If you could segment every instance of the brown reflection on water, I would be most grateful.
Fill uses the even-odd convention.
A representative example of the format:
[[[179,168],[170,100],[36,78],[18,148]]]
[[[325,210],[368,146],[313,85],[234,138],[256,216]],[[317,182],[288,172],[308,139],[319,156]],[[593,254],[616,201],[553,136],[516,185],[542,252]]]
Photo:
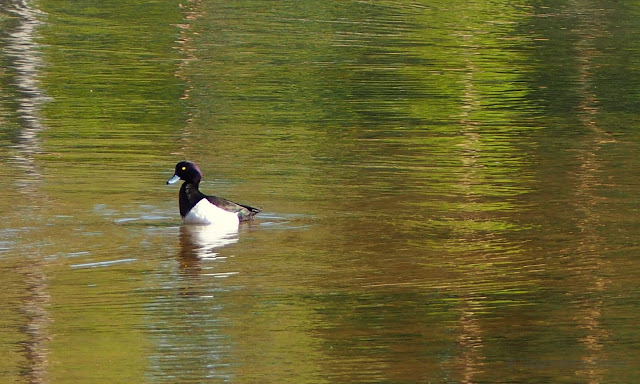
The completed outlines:
[[[177,49],[181,52],[182,59],[176,70],[175,75],[185,83],[184,92],[181,98],[183,100],[189,99],[194,88],[191,78],[186,75],[187,69],[192,62],[199,59],[196,55],[197,49],[195,48],[194,37],[198,33],[193,30],[193,23],[203,15],[201,0],[189,0],[184,4],[179,5],[182,10],[183,20],[180,24],[176,25],[180,32],[177,41],[178,45]],[[185,124],[182,130],[182,134],[180,138],[182,142],[182,146],[179,150],[174,152],[175,155],[183,156],[187,155],[185,148],[187,147],[187,141],[193,133],[193,111],[189,111],[185,120]]]
[[[194,88],[193,79],[187,75],[189,67],[192,62],[199,60],[195,44],[194,37],[199,34],[194,30],[193,23],[204,15],[202,0],[189,0],[184,4],[180,4],[183,19],[181,23],[176,25],[179,30],[178,46],[177,47],[181,54],[181,61],[176,70],[175,75],[183,81],[185,85],[183,94],[181,98],[183,100],[191,99]],[[174,155],[182,156],[185,159],[190,155],[187,150],[189,141],[194,133],[194,109],[190,109],[187,113],[184,126],[180,137],[181,145],[179,149],[173,152]]]
[[[460,307],[459,332],[457,340],[461,352],[454,358],[454,366],[458,374],[461,383],[468,384],[476,382],[476,376],[482,372],[483,346],[482,329],[478,321],[476,312],[482,309],[482,304],[480,300],[475,299],[472,295],[461,298],[462,309]],[[480,109],[479,96],[474,87],[474,73],[477,69],[471,60],[467,57],[465,61],[466,73],[463,78],[464,90],[460,124],[464,137],[461,146],[463,150],[461,159],[464,169],[460,183],[463,188],[468,199],[473,200],[472,186],[482,182],[477,173],[477,160],[481,137],[474,128],[481,123],[471,119],[471,112]],[[463,35],[462,40],[467,44],[472,44],[469,35]],[[465,54],[473,55],[477,48],[472,46]]]
[[[459,372],[460,382],[465,384],[477,382],[476,377],[482,370],[483,361],[485,358],[483,354],[483,332],[478,320],[476,312],[484,310],[480,300],[473,300],[473,298],[465,298],[466,307],[461,310],[461,316],[459,321],[460,331],[457,341],[462,350],[454,360],[454,365]]]
[[[606,241],[597,229],[603,226],[601,211],[606,205],[606,198],[600,195],[602,188],[620,188],[614,185],[604,185],[602,160],[606,155],[606,145],[613,145],[616,141],[598,124],[599,102],[595,91],[594,78],[596,67],[595,60],[604,54],[594,44],[594,39],[607,35],[606,26],[600,21],[607,19],[602,14],[607,11],[589,2],[577,0],[572,2],[572,9],[580,10],[576,15],[579,28],[576,32],[578,37],[575,47],[577,51],[578,69],[577,91],[580,97],[578,118],[587,133],[582,141],[577,156],[580,166],[571,177],[575,180],[575,207],[581,216],[576,224],[579,231],[580,240],[575,250],[576,257],[575,276],[577,282],[573,287],[580,287],[580,291],[568,292],[574,298],[575,314],[574,319],[577,326],[584,334],[579,340],[584,349],[581,360],[575,373],[580,377],[584,377],[590,384],[602,383],[606,376],[608,359],[604,346],[610,336],[610,332],[602,325],[603,298],[611,282],[606,273],[611,269],[605,254],[601,254],[605,248]]]
[[[177,48],[181,53],[181,61],[175,75],[190,85],[185,90],[182,99],[184,100],[189,98],[193,87],[190,83],[190,79],[185,75],[185,69],[189,64],[191,62],[198,59],[195,55],[196,50],[193,37],[194,36],[193,25],[192,23],[203,15],[201,8],[202,8],[202,0],[189,0],[184,4],[180,4],[183,14],[183,22],[176,25],[180,31],[180,36],[177,41],[179,45]],[[191,121],[192,117],[188,120]]]
[[[47,370],[49,363],[48,354],[49,356],[48,344],[50,340],[48,329],[51,319],[47,307],[50,301],[50,297],[47,288],[46,277],[42,271],[42,267],[41,263],[28,264],[28,270],[22,272],[25,279],[26,287],[26,294],[23,300],[23,311],[27,319],[24,331],[29,338],[24,344],[24,352],[28,365],[23,374],[27,379],[29,383],[36,384],[48,383]]]

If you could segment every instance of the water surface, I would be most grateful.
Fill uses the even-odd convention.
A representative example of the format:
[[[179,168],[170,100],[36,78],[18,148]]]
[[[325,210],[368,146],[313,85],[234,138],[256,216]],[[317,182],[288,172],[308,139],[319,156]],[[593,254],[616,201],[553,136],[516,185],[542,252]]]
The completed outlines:
[[[638,219],[639,133],[638,5],[633,2],[369,2],[135,1],[69,3],[13,0],[0,2],[0,174],[5,182],[0,189],[0,272],[3,288],[0,297],[0,376],[3,382],[33,383],[632,383],[638,362]],[[265,209],[258,219],[233,233],[181,226],[177,208],[177,189],[163,185],[178,160],[195,160],[205,172],[201,190]]]

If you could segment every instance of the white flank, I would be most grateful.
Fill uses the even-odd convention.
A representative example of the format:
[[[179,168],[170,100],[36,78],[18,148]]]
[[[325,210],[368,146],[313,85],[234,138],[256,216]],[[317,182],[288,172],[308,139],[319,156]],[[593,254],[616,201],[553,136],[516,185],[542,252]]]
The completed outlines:
[[[239,219],[237,213],[226,211],[212,204],[206,199],[202,199],[190,210],[184,218],[184,224],[213,225],[220,227],[233,228],[239,226]]]

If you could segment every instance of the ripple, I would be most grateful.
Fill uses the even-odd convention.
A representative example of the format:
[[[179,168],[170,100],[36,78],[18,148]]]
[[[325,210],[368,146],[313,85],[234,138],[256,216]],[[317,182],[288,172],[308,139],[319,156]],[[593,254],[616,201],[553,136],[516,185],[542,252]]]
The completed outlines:
[[[93,268],[106,267],[117,264],[128,263],[133,262],[137,260],[137,258],[128,258],[126,259],[122,259],[106,261],[77,264],[75,264],[71,265],[71,268],[78,268],[76,269],[85,268]]]

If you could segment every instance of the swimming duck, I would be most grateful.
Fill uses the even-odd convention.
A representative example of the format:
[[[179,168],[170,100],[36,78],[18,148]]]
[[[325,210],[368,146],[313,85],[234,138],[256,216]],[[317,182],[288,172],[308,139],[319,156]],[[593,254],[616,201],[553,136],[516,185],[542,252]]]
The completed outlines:
[[[199,184],[202,178],[202,173],[198,166],[193,162],[183,161],[176,164],[174,176],[167,181],[166,184],[176,184],[180,179],[184,181],[180,189],[179,196],[179,203],[180,213],[185,224],[193,224],[227,226],[236,226],[242,221],[247,221],[252,220],[255,215],[261,211],[261,209],[235,203],[226,199],[214,196],[208,196],[199,191]]]

